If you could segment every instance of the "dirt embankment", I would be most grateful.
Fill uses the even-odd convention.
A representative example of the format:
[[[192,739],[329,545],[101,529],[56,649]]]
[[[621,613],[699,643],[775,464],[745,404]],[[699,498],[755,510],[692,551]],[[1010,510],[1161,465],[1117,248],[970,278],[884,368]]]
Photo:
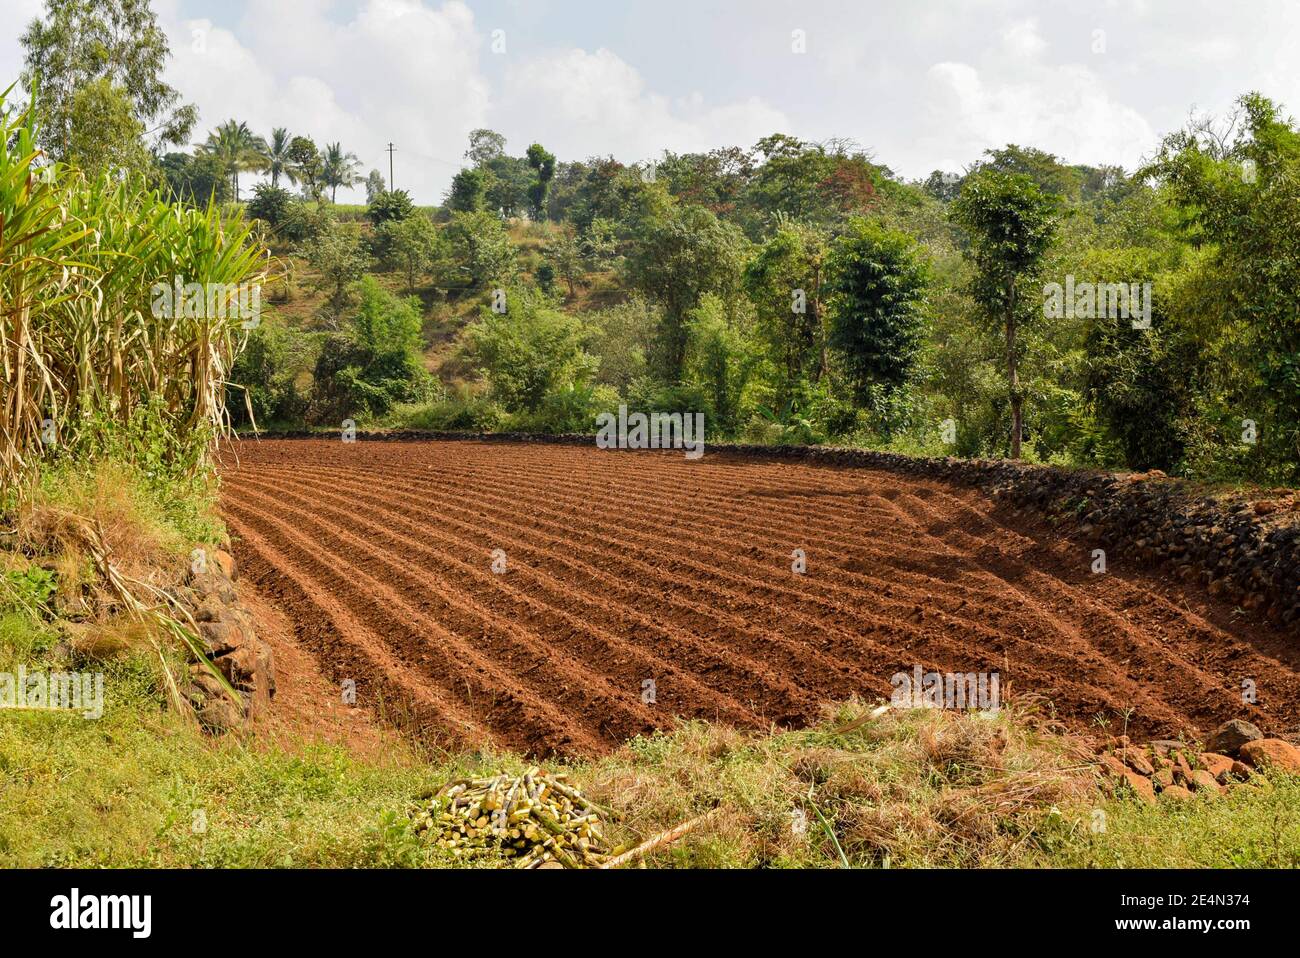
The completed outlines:
[[[826,700],[891,692],[890,677],[899,671],[997,672],[1012,696],[1038,695],[1072,726],[1088,729],[1101,717],[1139,737],[1205,733],[1225,719],[1245,716],[1273,734],[1292,729],[1300,715],[1300,655],[1287,633],[1177,580],[1148,575],[1149,563],[1112,555],[1106,574],[1093,574],[1092,536],[1069,540],[1015,517],[978,489],[880,468],[832,468],[714,451],[696,463],[671,452],[617,452],[550,443],[269,441],[242,443],[224,471],[223,506],[245,574],[289,616],[299,641],[316,654],[332,681],[355,680],[359,701],[441,743],[480,744],[486,739],[534,753],[593,753],[684,716],[754,727],[806,723]],[[1244,679],[1255,682],[1257,704],[1241,704]],[[806,554],[806,573],[791,570],[796,548]]]

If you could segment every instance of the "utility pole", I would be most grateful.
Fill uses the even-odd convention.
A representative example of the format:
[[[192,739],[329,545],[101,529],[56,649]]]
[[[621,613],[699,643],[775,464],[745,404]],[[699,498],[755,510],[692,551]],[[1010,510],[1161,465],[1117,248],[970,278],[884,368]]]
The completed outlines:
[[[391,140],[388,144],[387,149],[390,159],[390,183],[389,188],[390,192],[394,189],[393,176],[393,158],[394,146]]]

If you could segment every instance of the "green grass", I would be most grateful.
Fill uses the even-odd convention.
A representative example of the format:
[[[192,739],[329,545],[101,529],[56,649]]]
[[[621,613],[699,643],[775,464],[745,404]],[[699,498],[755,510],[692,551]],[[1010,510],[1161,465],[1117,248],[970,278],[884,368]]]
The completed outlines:
[[[888,716],[839,737],[829,728],[754,736],[701,723],[636,741],[612,756],[568,768],[578,786],[624,813],[615,839],[632,843],[721,803],[726,811],[708,827],[658,854],[651,863],[668,867],[841,867],[836,842],[854,867],[1113,867],[1294,867],[1300,854],[1300,783],[1279,777],[1269,787],[1243,786],[1226,798],[1151,808],[1103,795],[1061,740],[1031,732],[1009,715],[997,720],[921,712]],[[114,867],[439,867],[459,864],[448,853],[416,838],[405,815],[416,799],[450,778],[525,767],[519,756],[478,752],[432,760],[399,743],[380,758],[361,758],[333,745],[269,746],[231,736],[214,741],[163,707],[154,666],[142,655],[106,665],[106,712],[98,721],[39,712],[0,715],[0,773],[6,783],[0,809],[0,865]],[[49,656],[49,630],[11,615],[0,618],[5,663]],[[1098,809],[1105,815],[1105,831],[1093,831]],[[1003,740],[995,768],[988,758]],[[860,711],[846,706],[836,721]]]

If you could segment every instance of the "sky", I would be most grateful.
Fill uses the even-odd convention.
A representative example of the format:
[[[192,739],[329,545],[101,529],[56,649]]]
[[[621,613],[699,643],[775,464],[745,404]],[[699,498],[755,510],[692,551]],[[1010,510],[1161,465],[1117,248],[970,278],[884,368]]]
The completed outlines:
[[[392,141],[394,182],[424,204],[438,203],[462,160],[470,130],[487,126],[504,134],[512,155],[539,141],[562,161],[609,154],[627,163],[651,160],[665,149],[681,152],[752,143],[778,131],[810,140],[851,138],[900,175],[919,179],[935,169],[961,171],[988,149],[1014,143],[1050,151],[1068,161],[1134,168],[1193,113],[1223,114],[1246,91],[1258,90],[1299,112],[1300,3],[1289,0],[945,0],[190,0],[152,0],[172,47],[164,77],[201,112],[195,140],[222,121],[237,117],[265,137],[277,125],[357,153],[364,172],[389,169],[387,146]],[[17,79],[22,67],[21,30],[44,6],[43,0],[0,0],[0,89]],[[365,200],[359,189],[339,192],[339,202]]]

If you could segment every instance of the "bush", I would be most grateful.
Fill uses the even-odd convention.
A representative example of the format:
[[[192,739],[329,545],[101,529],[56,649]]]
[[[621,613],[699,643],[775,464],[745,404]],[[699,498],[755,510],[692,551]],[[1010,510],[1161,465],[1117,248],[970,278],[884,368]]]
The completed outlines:
[[[423,366],[420,352],[422,319],[417,298],[402,299],[382,288],[374,277],[367,276],[357,285],[358,305],[342,332],[329,335],[323,340],[314,373],[315,383],[310,416],[314,423],[334,423],[359,415],[382,415],[396,404],[427,401],[433,389],[432,378]]]
[[[540,293],[524,290],[511,291],[507,298],[509,312],[500,314],[484,309],[480,318],[466,331],[467,354],[490,384],[492,397],[510,412],[537,412],[547,394],[570,385],[585,385],[592,377],[599,362],[583,349],[590,334],[580,319],[556,310]]]
[[[264,183],[254,186],[254,196],[247,204],[247,214],[265,222],[278,233],[285,221],[295,201],[287,190]]]
[[[231,422],[235,427],[254,426],[265,429],[273,425],[291,425],[301,422],[307,410],[308,397],[301,394],[297,386],[298,377],[313,366],[320,337],[304,333],[269,317],[250,333],[246,346],[231,371],[225,406]]]

